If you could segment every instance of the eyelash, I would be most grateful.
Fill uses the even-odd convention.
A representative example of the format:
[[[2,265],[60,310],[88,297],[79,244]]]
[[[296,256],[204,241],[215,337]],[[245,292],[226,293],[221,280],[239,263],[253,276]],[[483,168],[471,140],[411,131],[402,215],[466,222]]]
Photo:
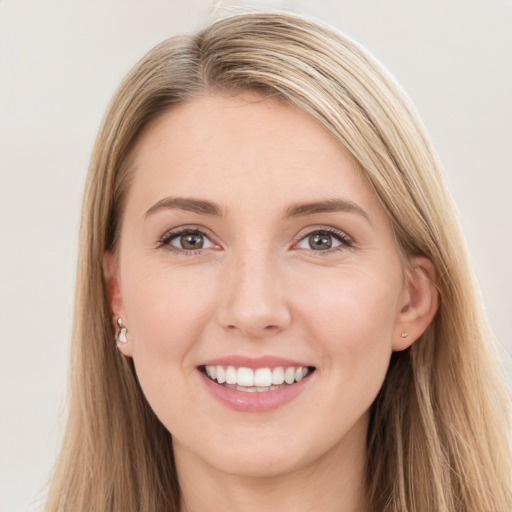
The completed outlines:
[[[345,249],[349,249],[354,246],[354,242],[347,234],[332,227],[320,227],[309,229],[305,234],[304,232],[297,236],[293,242],[292,247],[309,237],[315,234],[326,234],[332,237],[341,244],[333,248],[322,250],[304,249],[316,256],[325,256]],[[200,235],[212,243],[216,243],[213,236],[205,232],[204,228],[188,227],[181,227],[166,233],[158,240],[158,248],[163,248],[181,255],[190,256],[199,255],[203,249],[192,250],[182,249],[172,246],[171,242],[180,236],[185,234],[194,235]]]
[[[180,236],[187,234],[188,235],[199,235],[212,242],[213,244],[213,236],[205,232],[204,228],[190,227],[185,226],[166,233],[158,240],[158,248],[164,248],[172,252],[174,252],[180,255],[192,256],[200,254],[202,249],[190,250],[177,248],[170,244],[172,241]]]
[[[294,246],[311,236],[317,234],[326,234],[332,237],[341,244],[340,245],[329,249],[323,250],[304,249],[311,253],[313,256],[324,257],[330,255],[339,251],[349,249],[354,247],[354,243],[351,237],[342,231],[339,230],[332,227],[314,227],[312,228],[308,228],[307,232],[303,232],[298,235],[293,243]]]

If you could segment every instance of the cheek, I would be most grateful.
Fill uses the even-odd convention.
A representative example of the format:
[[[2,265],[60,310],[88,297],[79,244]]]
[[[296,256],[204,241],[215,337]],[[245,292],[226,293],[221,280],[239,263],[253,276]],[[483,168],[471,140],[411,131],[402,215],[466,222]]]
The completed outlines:
[[[374,387],[384,379],[392,349],[392,335],[397,313],[397,308],[400,289],[400,275],[390,278],[384,274],[365,272],[342,272],[333,276],[321,286],[319,282],[308,290],[304,290],[300,295],[309,298],[301,304],[304,320],[317,343],[324,366],[346,383],[357,382],[363,386],[375,380]]]
[[[127,273],[131,271],[129,279],[125,281],[126,287],[123,291],[125,306],[130,324],[130,334],[133,341],[134,359],[146,358],[157,359],[157,364],[171,363],[175,365],[182,363],[193,346],[194,341],[198,339],[207,319],[211,317],[211,287],[200,287],[207,277],[195,274],[192,280],[190,273],[169,269],[165,264],[148,269],[127,268]]]
[[[211,287],[199,288],[205,277],[196,274],[196,279],[191,279],[189,273],[172,271],[164,266],[160,268],[156,266],[149,272],[143,270],[138,272],[132,266],[129,280],[125,281],[124,300],[129,326],[130,340],[133,344],[132,356],[139,382],[150,405],[161,421],[168,426],[179,424],[181,415],[186,415],[193,403],[193,394],[188,377],[195,372],[195,367],[191,362],[197,349],[205,327],[211,315]]]

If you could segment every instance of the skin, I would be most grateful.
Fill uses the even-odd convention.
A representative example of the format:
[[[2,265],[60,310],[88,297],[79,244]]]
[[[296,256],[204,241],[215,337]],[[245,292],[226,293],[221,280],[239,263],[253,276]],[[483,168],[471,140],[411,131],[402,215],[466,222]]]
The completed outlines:
[[[213,510],[259,511],[279,506],[282,510],[359,511],[363,509],[365,444],[370,407],[382,385],[392,351],[405,349],[419,337],[436,313],[437,294],[429,279],[435,278],[430,262],[422,258],[409,262],[414,270],[406,277],[388,218],[372,190],[335,138],[304,113],[280,101],[264,99],[249,93],[237,96],[209,95],[189,102],[163,115],[142,134],[135,149],[134,180],[127,198],[117,253],[105,255],[105,271],[110,287],[112,309],[128,328],[128,343],[119,348],[126,357],[133,357],[140,383],[150,405],[173,436],[177,468],[183,496],[182,510],[203,512]],[[228,408],[210,396],[197,367],[206,361],[235,354],[252,357],[271,355],[302,361],[316,368],[299,396],[278,409],[261,413],[242,413]],[[207,200],[219,205],[222,217],[172,208],[149,209],[168,196]],[[331,211],[287,217],[285,213],[292,205],[334,199],[347,201],[364,211]],[[203,249],[186,252],[176,236],[171,249],[160,242],[171,231],[184,226],[205,232]],[[342,243],[331,235],[332,249],[311,248],[308,236],[322,229],[342,234]]]

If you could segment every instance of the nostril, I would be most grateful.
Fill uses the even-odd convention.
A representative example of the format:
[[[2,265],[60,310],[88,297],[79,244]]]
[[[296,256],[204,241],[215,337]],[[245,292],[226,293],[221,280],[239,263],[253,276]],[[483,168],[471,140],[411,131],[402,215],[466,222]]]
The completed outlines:
[[[231,324],[225,325],[226,329],[232,332],[238,332],[247,337],[252,338],[256,338],[270,336],[275,335],[283,329],[278,325],[273,324],[267,325],[262,325],[258,326],[257,324],[246,324],[240,323],[240,325],[235,324]]]

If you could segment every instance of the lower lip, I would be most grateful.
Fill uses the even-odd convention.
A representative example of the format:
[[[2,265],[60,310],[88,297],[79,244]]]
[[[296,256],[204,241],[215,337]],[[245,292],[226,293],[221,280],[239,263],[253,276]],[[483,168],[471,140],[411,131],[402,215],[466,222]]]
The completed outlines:
[[[312,374],[291,385],[286,385],[278,389],[262,392],[246,392],[228,388],[219,384],[212,380],[199,370],[207,388],[218,401],[230,408],[239,412],[250,412],[254,413],[270,411],[283,406],[298,396],[306,387],[309,384]]]

